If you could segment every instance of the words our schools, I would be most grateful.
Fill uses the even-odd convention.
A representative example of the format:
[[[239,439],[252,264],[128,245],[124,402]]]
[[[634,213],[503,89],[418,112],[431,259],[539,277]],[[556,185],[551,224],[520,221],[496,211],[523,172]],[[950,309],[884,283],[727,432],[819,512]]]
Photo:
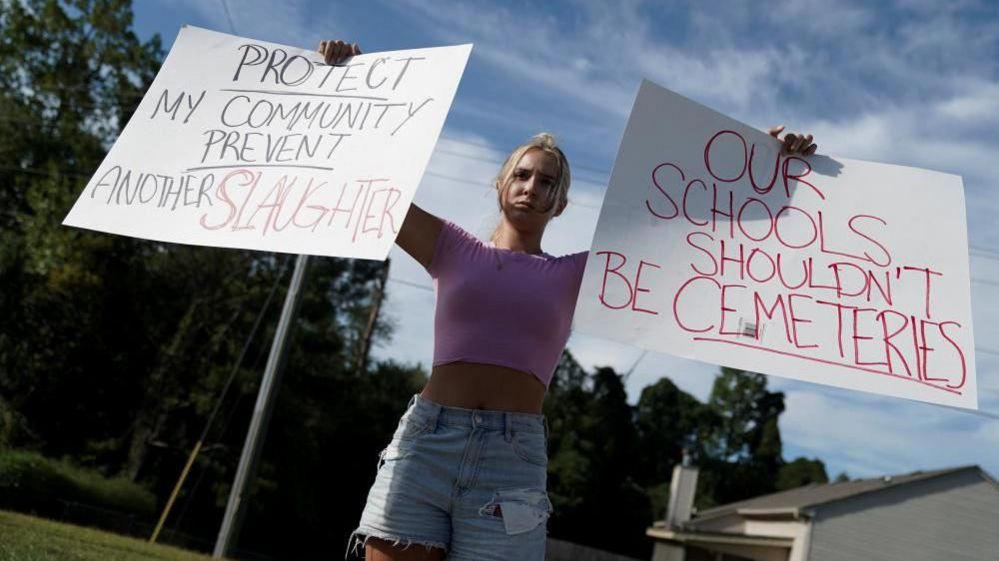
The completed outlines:
[[[776,140],[650,83],[643,84],[633,110],[605,198],[576,311],[576,329],[708,362],[832,385],[969,408],[977,408],[963,190],[959,177],[915,169],[819,156],[805,157],[783,155]]]
[[[65,220],[64,224],[151,239],[204,245],[383,259],[394,241],[447,114],[470,51],[471,45],[359,55],[340,65],[325,65],[316,53],[185,26],[141,104]]]

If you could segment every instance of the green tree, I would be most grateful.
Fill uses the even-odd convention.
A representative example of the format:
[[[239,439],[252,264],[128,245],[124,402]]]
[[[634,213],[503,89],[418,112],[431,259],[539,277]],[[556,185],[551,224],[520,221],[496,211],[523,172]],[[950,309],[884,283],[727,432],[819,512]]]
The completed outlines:
[[[282,558],[313,559],[328,551],[331,543],[346,544],[349,533],[356,527],[370,485],[374,480],[379,453],[386,445],[411,396],[421,388],[427,378],[422,368],[387,362],[374,364],[371,371],[360,375],[347,368],[337,372],[322,368],[320,364],[290,364],[269,434],[257,482],[257,493],[242,533],[241,546],[252,550],[269,551]],[[301,354],[291,358],[293,363],[310,358]]]
[[[141,383],[133,373],[143,364],[132,359],[150,353],[149,341],[134,327],[142,302],[127,300],[142,274],[141,254],[151,246],[134,240],[62,228],[58,225],[123,122],[135,108],[162,55],[158,37],[142,44],[130,30],[132,16],[128,1],[64,2],[29,0],[3,2],[0,18],[0,122],[10,134],[0,135],[0,179],[5,187],[0,193],[0,234],[4,241],[0,249],[0,390],[20,416],[19,436],[12,444],[37,446],[51,454],[61,450],[87,455],[83,434],[100,435],[96,441],[104,441],[123,424],[123,417],[99,405],[117,400]],[[135,354],[108,351],[112,340],[116,348],[132,348]]]
[[[828,482],[828,478],[824,463],[818,459],[811,459],[800,457],[792,461],[783,465],[779,470],[776,483],[776,490],[784,490],[791,489],[811,484],[824,484]]]
[[[633,408],[629,405],[621,377],[612,368],[599,368],[589,376],[566,350],[557,371],[545,406],[551,428],[548,491],[555,508],[555,515],[550,522],[550,531],[553,536],[598,548],[641,557],[651,554],[643,533],[652,520],[652,511],[645,491],[637,482],[635,475],[638,470],[638,439]]]
[[[588,425],[592,422],[590,416],[590,376],[578,363],[569,351],[565,350],[556,369],[545,400],[544,409],[549,428],[549,440],[548,491],[556,512],[552,525],[557,529],[562,512],[572,511],[581,504],[593,470],[591,466],[592,456],[596,451],[588,438]]]
[[[707,404],[717,420],[707,439],[707,452],[711,457],[735,462],[754,461],[774,466],[780,462],[781,445],[777,419],[784,410],[783,393],[767,390],[767,379],[765,375],[723,367],[715,381]]]
[[[288,275],[288,256],[166,244],[61,227],[60,222],[140,101],[163,56],[158,37],[142,43],[133,33],[131,3],[126,0],[0,0],[0,121],[8,134],[0,135],[0,237],[0,438],[6,446],[29,448],[139,481],[164,501],[231,374],[235,380],[168,526],[213,540],[240,452]],[[419,368],[387,364],[358,369],[357,351],[370,332],[378,342],[389,335],[390,326],[380,318],[371,325],[373,303],[381,294],[385,265],[379,262],[315,258],[309,271],[300,312],[292,333],[285,374],[259,474],[246,543],[262,551],[326,551],[330,535],[356,522],[364,479],[373,477],[377,452],[423,376]],[[330,484],[340,473],[353,483],[348,494]],[[290,529],[297,520],[300,532],[251,532],[267,525]]]
[[[705,406],[694,397],[678,388],[669,378],[664,377],[642,390],[636,409],[636,421],[643,460],[643,470],[640,477],[644,485],[655,485],[669,482],[675,465],[682,460],[684,452],[696,457],[701,456],[699,436],[711,418]]]
[[[699,480],[699,505],[703,507],[731,502],[771,492],[775,489],[778,472],[783,464],[781,439],[778,423],[779,416],[784,410],[784,395],[780,392],[769,392],[765,375],[723,367],[713,386],[707,405],[712,419],[704,437],[705,454],[700,463],[702,470]]]

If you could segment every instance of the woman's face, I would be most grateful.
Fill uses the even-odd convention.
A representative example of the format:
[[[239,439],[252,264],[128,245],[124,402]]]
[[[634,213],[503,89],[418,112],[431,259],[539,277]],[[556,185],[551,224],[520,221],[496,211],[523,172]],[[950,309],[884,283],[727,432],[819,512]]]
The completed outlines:
[[[543,229],[547,221],[561,213],[562,209],[556,200],[552,205],[549,197],[557,182],[559,170],[557,162],[553,155],[538,149],[533,149],[526,152],[515,165],[508,180],[508,186],[502,194],[501,207],[506,218],[521,229]]]

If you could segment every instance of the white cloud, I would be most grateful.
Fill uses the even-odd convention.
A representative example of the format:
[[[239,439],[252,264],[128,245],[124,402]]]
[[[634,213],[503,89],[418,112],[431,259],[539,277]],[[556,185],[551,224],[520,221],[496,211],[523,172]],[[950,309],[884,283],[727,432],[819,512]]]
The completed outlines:
[[[318,10],[305,1],[275,2],[260,0],[154,0],[168,10],[187,13],[185,22],[223,32],[308,49],[314,49],[322,39],[357,40],[349,35],[354,26],[352,20],[357,12],[340,10],[335,12],[326,7]],[[172,32],[165,35],[167,41],[172,40]]]
[[[967,94],[960,94],[931,103],[916,103],[869,112],[836,120],[817,120],[807,125],[821,144],[820,152],[861,159],[913,165],[960,174],[977,182],[984,182],[994,174],[994,158],[999,146],[999,138],[989,140],[970,134],[962,128],[962,124],[977,125],[984,120],[999,118],[999,104],[994,96],[999,93],[999,84],[986,84]],[[972,114],[979,109],[978,119]]]
[[[810,41],[816,36],[821,36],[824,40],[830,37],[838,38],[846,34],[855,35],[874,22],[876,16],[873,10],[847,1],[829,2],[822,0],[783,0],[772,5],[767,11],[767,18],[771,23],[792,29],[798,34],[801,41]]]
[[[301,37],[300,32],[305,21],[305,6],[297,2],[276,3],[259,1],[232,1],[175,0],[171,3],[182,9],[191,10],[206,20],[213,29],[223,32],[287,43],[290,37]],[[300,45],[307,48],[311,45]],[[228,7],[228,19],[226,13]]]
[[[199,18],[209,22],[213,29],[225,32],[231,32],[228,22],[226,18],[223,4],[219,2],[207,2],[196,0],[170,0],[161,2],[163,4],[179,10],[187,10],[195,13]]]
[[[860,159],[916,166],[961,175],[964,180],[970,244],[993,249],[999,248],[999,229],[992,227],[999,209],[999,200],[994,189],[995,158],[999,151],[999,136],[986,137],[971,130],[981,125],[981,120],[968,119],[964,121],[954,118],[954,114],[965,111],[969,105],[986,104],[984,91],[999,90],[999,85],[991,84],[966,96],[961,94],[931,103],[912,104],[835,121],[818,120],[804,127],[814,133],[822,153]],[[999,102],[993,100],[991,112],[982,113],[982,120],[990,119],[993,113],[999,119]],[[990,327],[995,330],[999,325],[993,323]]]
[[[970,125],[991,124],[999,121],[999,83],[977,81],[963,87],[959,93],[953,97],[942,101],[937,104],[936,111],[943,115],[958,120],[962,125],[966,124]]]
[[[635,73],[676,90],[686,96],[738,110],[744,110],[757,99],[765,84],[774,81],[783,57],[773,49],[754,51],[730,48],[709,50],[704,55],[692,57],[674,48],[637,44],[632,46],[638,63]]]
[[[781,418],[780,426],[784,444],[820,455],[834,474],[844,468],[852,477],[911,472],[917,470],[969,464],[978,464],[995,475],[999,472],[999,454],[983,452],[999,450],[999,421],[930,405],[869,396],[859,399],[845,392],[815,390],[802,383],[797,390],[786,391],[787,410]]]
[[[638,82],[644,76],[701,99],[743,109],[779,72],[789,80],[795,79],[794,67],[801,63],[801,58],[778,52],[773,46],[757,50],[708,45],[703,56],[698,49],[679,49],[657,40],[634,4],[615,4],[597,8],[591,3],[584,7],[584,20],[578,33],[568,33],[560,20],[532,15],[528,17],[501,8],[451,4],[445,9],[439,4],[411,3],[409,7],[420,12],[431,31],[446,41],[475,41],[474,55],[485,59],[518,85],[531,89],[543,87],[549,95],[557,93],[565,101],[585,106],[587,111],[598,111],[589,117],[604,123],[624,119],[629,113]]]

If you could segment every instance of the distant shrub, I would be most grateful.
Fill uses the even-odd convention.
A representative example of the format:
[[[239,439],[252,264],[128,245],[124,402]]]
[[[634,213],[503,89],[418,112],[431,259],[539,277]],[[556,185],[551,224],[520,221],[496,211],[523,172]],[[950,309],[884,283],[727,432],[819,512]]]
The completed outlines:
[[[50,517],[62,518],[67,509],[67,503],[76,503],[122,515],[149,519],[155,514],[156,500],[152,492],[137,484],[122,478],[107,478],[96,471],[71,465],[67,462],[50,459],[34,452],[0,449],[0,509],[7,509]]]

